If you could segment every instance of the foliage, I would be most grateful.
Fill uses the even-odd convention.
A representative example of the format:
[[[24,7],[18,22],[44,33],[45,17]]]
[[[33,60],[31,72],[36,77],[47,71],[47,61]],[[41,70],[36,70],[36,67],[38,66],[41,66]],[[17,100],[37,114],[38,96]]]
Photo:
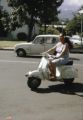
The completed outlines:
[[[46,30],[47,28],[46,33],[47,34],[60,34],[58,30],[52,26],[47,26]],[[43,25],[40,29],[39,34],[44,34],[44,27]]]
[[[82,27],[82,30],[83,30],[83,22],[81,23],[81,21],[83,21],[83,15],[79,15],[79,14],[74,15],[74,18],[68,22],[67,24],[66,30],[68,34],[72,35],[72,34],[75,34],[78,33],[79,34],[81,33],[81,27]],[[81,25],[82,24],[82,26]],[[83,32],[83,31],[82,32]]]
[[[66,29],[67,31],[71,31],[73,35],[74,34],[77,32],[79,33],[80,31],[80,25],[81,27],[80,22],[80,18],[79,18],[75,16],[74,19],[71,20],[67,25]]]
[[[8,1],[8,5],[13,8],[13,12],[11,16],[11,26],[13,27],[10,27],[14,30],[18,27],[23,26],[21,25],[27,24],[29,28],[29,37],[31,37],[34,24],[37,22],[38,23],[45,24],[45,25],[57,20],[57,16],[59,12],[57,9],[61,4],[62,4],[63,0],[51,0],[53,1],[49,0],[6,0]]]
[[[1,9],[0,10],[0,37],[5,37],[6,36],[8,31],[6,31],[6,27],[9,20],[8,18],[8,14],[5,10]],[[5,25],[5,30],[4,28]]]
[[[22,32],[21,32],[17,34],[17,39],[20,40],[27,40],[27,36],[26,33]]]

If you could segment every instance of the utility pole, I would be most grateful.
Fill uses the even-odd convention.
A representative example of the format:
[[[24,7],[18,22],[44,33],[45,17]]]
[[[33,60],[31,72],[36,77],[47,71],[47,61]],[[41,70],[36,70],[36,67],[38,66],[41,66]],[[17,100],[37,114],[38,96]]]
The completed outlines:
[[[82,31],[83,24],[82,26],[83,21],[82,23],[82,17],[81,19],[81,31],[80,29],[81,33],[81,47],[82,45],[82,33],[83,29]],[[79,13],[81,16],[83,14],[83,10],[80,10]]]

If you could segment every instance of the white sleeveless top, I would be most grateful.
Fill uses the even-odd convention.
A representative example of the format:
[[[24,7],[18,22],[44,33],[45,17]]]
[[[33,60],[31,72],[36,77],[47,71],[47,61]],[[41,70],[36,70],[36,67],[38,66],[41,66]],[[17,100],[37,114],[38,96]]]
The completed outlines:
[[[67,43],[62,44],[60,41],[56,46],[56,57],[58,57],[61,53],[64,48],[65,48]],[[69,50],[63,54],[62,58],[69,58]]]

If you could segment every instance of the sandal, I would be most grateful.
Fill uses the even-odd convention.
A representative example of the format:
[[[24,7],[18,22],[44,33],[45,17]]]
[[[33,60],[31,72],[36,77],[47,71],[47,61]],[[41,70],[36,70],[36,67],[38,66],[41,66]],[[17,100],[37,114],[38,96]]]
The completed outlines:
[[[50,75],[49,80],[52,81],[56,81],[56,77],[54,75]]]

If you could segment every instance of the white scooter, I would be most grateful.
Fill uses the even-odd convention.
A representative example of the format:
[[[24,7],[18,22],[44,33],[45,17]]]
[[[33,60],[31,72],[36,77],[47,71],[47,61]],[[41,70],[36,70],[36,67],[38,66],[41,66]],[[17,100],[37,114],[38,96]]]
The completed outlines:
[[[42,58],[38,67],[36,70],[27,72],[25,76],[28,78],[27,85],[32,89],[37,89],[41,83],[41,80],[49,80],[50,70],[49,72],[48,64],[50,55],[46,53]],[[54,81],[60,81],[65,83],[66,84],[71,84],[78,75],[77,72],[79,71],[73,67],[73,60],[69,60],[67,64],[59,66],[56,67],[56,80]]]

